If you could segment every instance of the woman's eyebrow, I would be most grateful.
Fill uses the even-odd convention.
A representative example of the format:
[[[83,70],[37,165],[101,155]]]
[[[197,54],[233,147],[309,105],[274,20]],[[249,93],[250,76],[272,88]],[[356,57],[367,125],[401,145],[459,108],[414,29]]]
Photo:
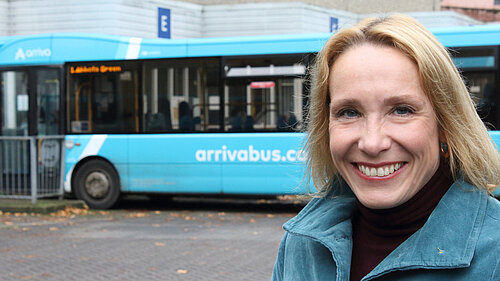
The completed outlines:
[[[349,98],[336,98],[338,99],[332,98],[330,104],[330,108],[333,107],[352,106],[356,106],[360,105],[360,103],[359,99]]]
[[[413,104],[417,106],[422,106],[425,102],[422,98],[414,95],[408,94],[403,94],[401,95],[396,95],[388,97],[384,99],[384,104],[389,105],[400,104],[409,103]]]

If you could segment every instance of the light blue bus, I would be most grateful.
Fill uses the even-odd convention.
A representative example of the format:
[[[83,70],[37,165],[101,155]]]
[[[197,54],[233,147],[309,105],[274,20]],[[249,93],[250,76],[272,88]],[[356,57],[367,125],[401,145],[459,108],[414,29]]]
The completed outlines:
[[[2,80],[1,107],[7,109],[7,104],[15,105],[2,113],[2,135],[36,135],[65,134],[65,191],[73,193],[93,208],[110,208],[124,193],[165,194],[204,194],[271,195],[296,194],[306,192],[307,185],[303,184],[304,162],[303,144],[304,134],[299,132],[304,126],[303,118],[308,98],[308,68],[315,56],[331,34],[314,34],[196,39],[147,39],[90,34],[65,33],[0,38],[0,76]],[[454,61],[461,70],[478,106],[479,113],[492,128],[500,128],[500,113],[496,110],[500,93],[499,51],[500,47],[500,25],[449,28],[432,30],[442,42],[453,50]],[[500,144],[500,132],[491,131],[494,141]]]

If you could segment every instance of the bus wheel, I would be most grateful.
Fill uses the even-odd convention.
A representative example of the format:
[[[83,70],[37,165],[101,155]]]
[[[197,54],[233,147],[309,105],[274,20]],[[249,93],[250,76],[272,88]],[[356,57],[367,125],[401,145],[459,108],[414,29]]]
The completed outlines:
[[[90,160],[82,165],[75,173],[74,182],[74,192],[77,198],[86,202],[89,207],[95,209],[106,209],[112,207],[118,200],[120,193],[120,189],[118,176],[113,167],[106,162],[101,160]]]

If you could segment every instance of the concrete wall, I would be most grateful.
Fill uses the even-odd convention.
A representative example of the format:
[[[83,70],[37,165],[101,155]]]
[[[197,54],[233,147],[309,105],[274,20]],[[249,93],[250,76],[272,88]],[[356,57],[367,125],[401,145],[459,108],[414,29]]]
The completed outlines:
[[[440,0],[301,0],[299,1],[311,5],[332,9],[342,10],[355,13],[367,13],[404,12],[427,11],[438,11],[439,9]],[[281,3],[287,2],[288,3],[297,2],[297,0],[228,0],[187,0],[185,1],[203,5],[223,5],[234,4],[257,3],[266,3],[270,2]]]
[[[166,8],[171,10],[171,22],[172,38],[192,38],[201,37],[202,31],[200,27],[204,18],[202,14],[203,6],[179,1],[151,0],[144,1],[136,0],[120,0],[116,8],[116,12],[117,16],[116,21],[116,34],[141,37],[146,38],[158,38],[158,32],[157,22],[158,18],[158,8]]]
[[[444,11],[440,12],[429,13],[421,12],[407,13],[407,15],[412,16],[427,27],[429,28],[436,27],[463,26],[470,25],[477,25],[482,24],[482,22],[471,18],[461,14],[449,11]]]
[[[114,26],[113,22],[116,17],[114,11],[115,5],[115,1],[107,1],[105,2],[96,0],[80,1],[70,0],[66,1],[62,0],[47,1],[33,0],[16,0],[14,1],[9,1],[9,13],[10,27],[9,34],[14,35],[31,34],[53,32],[64,32],[68,31],[77,32],[92,32],[109,33],[114,31]]]
[[[313,33],[318,32],[330,32],[330,15],[339,19],[339,26],[351,25],[357,21],[356,14],[330,9],[323,9],[309,4],[297,3],[259,3],[235,5],[215,5],[205,6],[204,11],[205,24],[203,28],[203,37],[237,36],[275,34]]]
[[[8,2],[8,0],[0,0],[0,36],[2,35],[6,35],[8,34],[9,24],[8,26],[9,21]]]
[[[38,0],[13,0],[8,2],[10,22],[10,30],[2,35],[15,35],[58,32],[80,32],[101,33],[152,38],[157,38],[157,19],[158,7],[170,8],[172,12],[172,38],[201,37],[202,6],[178,1],[158,0],[149,1],[131,0],[88,0],[84,1],[76,0],[54,0],[50,1]]]

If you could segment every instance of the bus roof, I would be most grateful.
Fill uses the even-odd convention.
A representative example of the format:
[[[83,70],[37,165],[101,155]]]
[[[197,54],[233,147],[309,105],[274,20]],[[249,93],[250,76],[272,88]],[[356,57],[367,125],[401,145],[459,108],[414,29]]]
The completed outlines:
[[[96,61],[142,59],[197,57],[278,54],[307,53],[319,51],[332,33],[252,36],[242,37],[203,38],[181,39],[144,39],[140,38],[110,35],[81,33],[52,33],[33,35],[0,37],[0,66],[25,65],[61,64],[74,61]],[[445,46],[454,47],[500,45],[500,25],[482,25],[447,28],[430,29]]]
[[[448,47],[456,47],[479,46],[487,46],[500,45],[500,24],[493,24],[491,25],[461,26],[455,27],[437,28],[429,29],[440,41],[444,45]]]

